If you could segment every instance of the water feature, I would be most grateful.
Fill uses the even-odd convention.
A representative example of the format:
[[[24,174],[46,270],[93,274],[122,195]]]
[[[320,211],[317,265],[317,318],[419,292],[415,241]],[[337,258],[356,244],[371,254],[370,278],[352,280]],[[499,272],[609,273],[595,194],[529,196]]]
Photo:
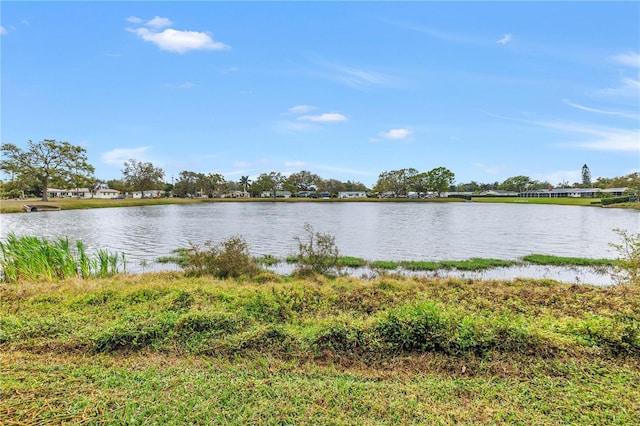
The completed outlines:
[[[613,228],[624,229],[634,233],[640,232],[640,211],[571,206],[468,203],[271,203],[227,202],[118,208],[109,208],[25,214],[4,214],[0,216],[0,239],[10,232],[47,237],[62,236],[83,241],[89,250],[102,248],[124,253],[129,262],[127,269],[133,272],[167,267],[154,263],[158,257],[170,255],[174,249],[208,241],[221,241],[231,236],[240,235],[245,239],[254,255],[271,254],[279,258],[296,252],[295,238],[304,236],[304,223],[310,223],[316,231],[334,235],[341,254],[373,260],[457,260],[475,257],[486,257],[513,260],[532,253],[593,258],[611,258],[617,255],[608,243],[619,242]]]

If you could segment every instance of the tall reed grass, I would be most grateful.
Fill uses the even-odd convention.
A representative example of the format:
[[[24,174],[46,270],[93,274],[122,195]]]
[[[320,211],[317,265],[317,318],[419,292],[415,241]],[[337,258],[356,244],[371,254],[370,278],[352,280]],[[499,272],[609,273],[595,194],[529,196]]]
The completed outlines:
[[[97,251],[94,256],[89,256],[82,242],[77,241],[74,249],[68,239],[60,237],[56,240],[50,241],[46,239],[33,236],[20,236],[10,233],[4,242],[0,241],[0,268],[2,280],[7,282],[30,281],[54,281],[71,277],[89,278],[94,277],[107,277],[126,270],[126,263],[124,254],[113,253],[103,249]]]

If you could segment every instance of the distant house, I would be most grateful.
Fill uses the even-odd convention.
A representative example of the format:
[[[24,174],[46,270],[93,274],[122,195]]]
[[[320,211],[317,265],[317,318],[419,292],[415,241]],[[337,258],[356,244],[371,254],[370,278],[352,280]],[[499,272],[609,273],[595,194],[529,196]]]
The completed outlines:
[[[291,192],[289,191],[276,191],[276,197],[279,198],[290,198],[291,196]],[[270,191],[263,191],[261,194],[261,198],[268,198],[273,197],[273,193]]]
[[[456,191],[454,192],[446,192],[441,195],[444,197],[453,197],[451,198],[460,197],[470,197],[474,195],[474,193],[469,191]],[[435,193],[428,193],[426,197],[429,198],[434,198],[438,195]]]
[[[367,198],[367,196],[366,192],[360,191],[341,191],[343,192],[338,192],[338,198],[341,199],[362,198]]]
[[[609,188],[605,189],[595,188],[556,188],[554,189],[543,189],[526,191],[519,193],[519,197],[530,198],[598,198],[602,195],[614,197],[619,197],[624,195],[628,188]]]
[[[86,199],[90,198],[109,199],[117,197],[119,195],[119,191],[103,187],[93,191],[88,188],[83,188],[63,189],[49,188],[47,193],[50,198],[81,198]]]
[[[48,197],[51,198],[58,198],[66,196],[68,190],[64,190],[55,188],[48,188],[47,193]]]
[[[317,194],[316,191],[298,191],[296,194],[297,197],[310,198],[317,198]]]
[[[498,196],[515,197],[519,196],[520,193],[516,191],[498,190],[488,190],[480,193],[479,195],[486,196]]]
[[[144,198],[158,198],[162,196],[165,192],[164,190],[158,189],[150,189],[152,190],[139,191],[135,191],[132,193],[132,197],[135,198],[142,198],[144,193]]]

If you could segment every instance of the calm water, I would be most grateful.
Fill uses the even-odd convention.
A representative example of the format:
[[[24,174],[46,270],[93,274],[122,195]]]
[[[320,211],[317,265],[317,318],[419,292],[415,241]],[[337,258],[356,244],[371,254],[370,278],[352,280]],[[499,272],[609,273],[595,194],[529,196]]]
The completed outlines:
[[[48,237],[65,236],[72,240],[80,239],[91,249],[101,248],[125,253],[129,271],[137,271],[144,262],[151,269],[157,257],[169,255],[173,249],[211,241],[221,241],[233,235],[240,235],[246,240],[254,255],[272,254],[280,258],[296,252],[295,237],[304,237],[303,225],[308,222],[317,231],[334,235],[341,254],[373,260],[438,260],[483,257],[515,259],[531,253],[598,258],[617,256],[608,243],[620,241],[612,229],[621,228],[635,233],[640,232],[640,211],[569,206],[466,203],[245,203],[215,203],[80,210],[26,214],[6,214],[0,216],[0,239],[10,232]]]

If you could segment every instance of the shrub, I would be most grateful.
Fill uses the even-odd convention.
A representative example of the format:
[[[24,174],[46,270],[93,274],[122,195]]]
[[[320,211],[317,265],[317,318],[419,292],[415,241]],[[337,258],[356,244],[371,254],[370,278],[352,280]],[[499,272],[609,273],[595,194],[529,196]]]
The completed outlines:
[[[627,231],[619,229],[613,229],[619,235],[622,240],[620,244],[611,243],[610,245],[617,250],[620,256],[617,263],[614,267],[614,277],[620,284],[631,284],[640,285],[640,234],[629,234]]]
[[[297,265],[294,274],[301,276],[307,276],[315,273],[325,275],[334,272],[339,272],[341,268],[339,261],[339,251],[335,243],[335,237],[329,234],[324,234],[319,232],[315,232],[310,224],[305,224],[304,229],[306,233],[306,239],[295,237],[298,244],[298,254],[296,258]]]
[[[186,253],[188,261],[185,269],[187,274],[191,276],[212,275],[219,278],[237,278],[242,276],[253,277],[260,271],[256,261],[250,255],[247,243],[240,237],[234,236],[218,244],[207,242],[204,250],[196,246],[192,246]]]

